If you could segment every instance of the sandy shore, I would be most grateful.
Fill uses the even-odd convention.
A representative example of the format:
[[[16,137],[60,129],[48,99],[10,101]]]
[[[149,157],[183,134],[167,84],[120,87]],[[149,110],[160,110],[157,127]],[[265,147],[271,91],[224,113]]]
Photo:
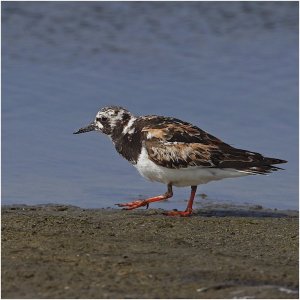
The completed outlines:
[[[298,298],[298,216],[297,212],[265,211],[260,209],[248,211],[213,209],[205,209],[197,212],[191,218],[169,217],[163,216],[160,210],[144,210],[129,211],[100,209],[96,210],[86,210],[70,206],[4,206],[2,210],[2,298],[246,298]]]

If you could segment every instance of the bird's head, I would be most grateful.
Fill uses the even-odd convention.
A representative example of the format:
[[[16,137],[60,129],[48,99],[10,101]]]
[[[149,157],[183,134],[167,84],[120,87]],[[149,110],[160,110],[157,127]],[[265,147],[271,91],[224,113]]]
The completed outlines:
[[[105,134],[110,136],[114,135],[118,135],[122,131],[124,127],[129,121],[133,117],[130,112],[125,109],[121,107],[115,106],[109,106],[101,109],[96,115],[95,120],[85,127],[79,129],[78,131],[74,132],[74,134],[78,134],[93,131],[99,131]]]

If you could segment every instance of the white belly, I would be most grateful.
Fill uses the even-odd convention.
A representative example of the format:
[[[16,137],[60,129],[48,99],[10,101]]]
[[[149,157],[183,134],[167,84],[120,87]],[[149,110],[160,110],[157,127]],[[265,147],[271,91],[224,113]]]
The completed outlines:
[[[210,168],[204,167],[193,167],[177,169],[172,169],[163,167],[157,165],[149,159],[145,148],[143,147],[141,154],[135,166],[141,175],[146,178],[152,181],[155,181],[167,184],[171,183],[172,185],[180,187],[187,186],[194,186],[207,183],[211,181],[243,176],[249,175],[248,173],[240,172],[234,169],[225,168],[225,169]]]

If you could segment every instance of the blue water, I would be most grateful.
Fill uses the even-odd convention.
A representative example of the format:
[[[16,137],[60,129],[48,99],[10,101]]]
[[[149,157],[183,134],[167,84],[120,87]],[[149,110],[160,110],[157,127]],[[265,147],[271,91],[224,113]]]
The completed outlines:
[[[269,208],[298,209],[298,3],[294,2],[136,2],[3,2],[2,7],[2,204],[31,204],[54,203],[70,204],[85,207],[107,207],[119,202],[150,196],[165,192],[166,186],[144,180],[131,165],[117,154],[108,138],[97,133],[75,136],[71,133],[91,121],[99,108],[111,104],[124,106],[136,115],[156,114],[176,117],[191,122],[234,146],[262,153],[267,156],[289,160],[283,167],[287,170],[274,173],[269,176],[251,176],[214,182],[199,187],[199,193],[206,193],[209,199],[220,202],[259,204]],[[174,200],[156,204],[152,207],[185,209],[189,188],[175,189]]]

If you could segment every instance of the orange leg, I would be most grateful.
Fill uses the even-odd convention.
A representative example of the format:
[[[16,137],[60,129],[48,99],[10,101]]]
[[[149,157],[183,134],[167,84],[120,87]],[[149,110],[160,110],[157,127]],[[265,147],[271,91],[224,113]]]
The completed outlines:
[[[191,186],[191,190],[190,199],[189,199],[187,207],[185,211],[174,211],[166,212],[165,215],[170,216],[180,216],[184,217],[189,216],[192,214],[192,209],[193,203],[197,188],[197,186]]]
[[[170,183],[168,186],[168,190],[165,194],[154,197],[149,198],[144,200],[138,200],[127,203],[123,203],[117,204],[116,205],[120,207],[125,207],[122,209],[129,210],[136,209],[136,208],[144,206],[147,206],[148,209],[149,203],[153,202],[160,201],[170,198],[173,196],[172,186]]]

